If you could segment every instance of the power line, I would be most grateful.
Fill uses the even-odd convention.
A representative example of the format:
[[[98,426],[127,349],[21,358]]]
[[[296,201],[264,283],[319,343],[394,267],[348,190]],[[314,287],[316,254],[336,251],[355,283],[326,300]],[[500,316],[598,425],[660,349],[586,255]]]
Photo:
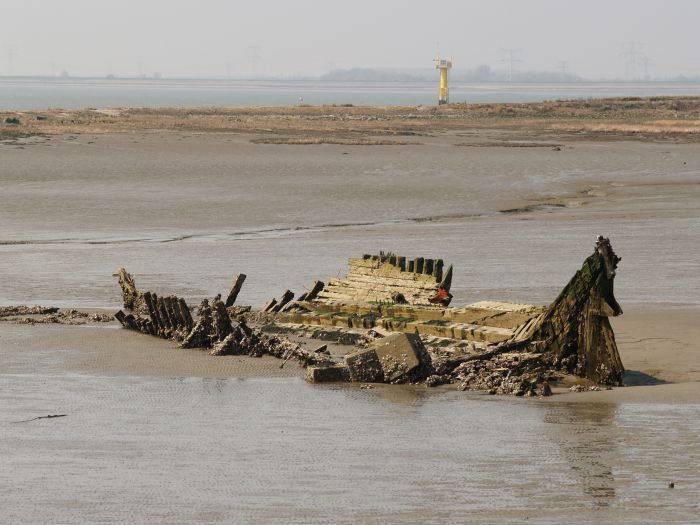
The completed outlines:
[[[261,59],[259,52],[260,49],[259,46],[249,46],[248,49],[249,54],[248,57],[250,64],[251,76],[256,76],[257,74],[258,66]]]
[[[13,74],[14,64],[14,47],[10,44],[7,49],[7,68],[8,66],[7,75],[9,76]]]
[[[648,80],[650,79],[649,72],[649,66],[653,64],[649,57],[645,55],[641,55],[640,60],[642,63],[644,70],[644,74],[643,78],[644,80]]]
[[[506,55],[505,58],[500,61],[508,63],[508,81],[511,82],[513,78],[514,66],[516,63],[520,63],[523,61],[516,58],[516,54],[520,52],[521,50],[517,48],[503,48],[501,51]]]
[[[637,69],[638,62],[643,55],[640,48],[641,46],[639,42],[631,41],[622,44],[623,50],[621,55],[625,60],[625,78],[633,80],[638,80]]]

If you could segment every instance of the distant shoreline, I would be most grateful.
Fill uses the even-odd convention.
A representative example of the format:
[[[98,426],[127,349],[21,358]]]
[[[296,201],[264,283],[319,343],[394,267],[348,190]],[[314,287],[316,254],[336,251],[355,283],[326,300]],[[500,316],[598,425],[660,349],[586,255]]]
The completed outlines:
[[[287,82],[294,83],[349,84],[435,84],[437,79],[427,78],[411,78],[407,79],[389,78],[368,79],[356,78],[336,78],[324,76],[286,77],[243,76],[239,77],[185,77],[123,76],[71,76],[49,75],[0,75],[0,81],[37,81],[63,82],[84,81],[129,82],[133,81],[161,83],[176,82],[220,82],[227,83],[257,82],[282,83]],[[574,85],[578,84],[591,85],[656,85],[669,84],[673,85],[686,84],[700,84],[700,78],[690,77],[685,78],[635,79],[593,79],[579,78],[571,80],[525,80],[527,79],[509,81],[494,79],[472,80],[452,78],[452,82],[464,85],[509,85],[513,86],[524,85]]]
[[[164,108],[124,108],[68,110],[59,109],[14,111],[0,111],[0,141],[38,135],[143,132],[243,133],[265,137],[260,142],[279,144],[316,144],[331,140],[340,143],[363,145],[388,145],[387,141],[372,139],[378,137],[416,137],[412,143],[419,142],[419,137],[439,133],[457,133],[478,130],[499,130],[506,134],[504,140],[516,141],[533,140],[624,140],[697,142],[700,138],[700,96],[686,97],[627,97],[549,101],[544,102],[393,106],[356,106],[352,104],[325,104],[321,105]]]
[[[200,107],[293,107],[301,103],[314,105],[351,104],[358,106],[391,106],[400,107],[437,104],[437,79],[415,81],[351,79],[343,80],[317,79],[276,79],[258,78],[238,79],[150,78],[60,77],[0,77],[0,111],[57,108],[76,110],[88,107],[105,108],[122,107],[177,108]],[[467,81],[454,77],[450,81],[450,102],[478,104],[540,102],[556,100],[579,100],[626,97],[655,97],[700,96],[700,82],[650,82],[639,81],[633,82],[599,81],[565,82],[553,80],[545,82],[531,82]]]

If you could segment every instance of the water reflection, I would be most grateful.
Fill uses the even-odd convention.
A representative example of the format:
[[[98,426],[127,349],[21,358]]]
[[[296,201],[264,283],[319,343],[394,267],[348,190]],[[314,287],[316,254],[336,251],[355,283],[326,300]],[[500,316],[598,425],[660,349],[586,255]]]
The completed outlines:
[[[384,401],[395,405],[412,406],[421,406],[429,399],[434,398],[435,392],[429,391],[423,386],[401,385],[387,385],[379,384],[364,388],[354,385],[345,392],[352,390],[355,391],[348,396],[352,398],[364,397],[374,402],[378,400]]]
[[[559,447],[570,466],[573,478],[580,486],[583,494],[589,497],[592,504],[598,508],[609,507],[616,497],[614,472],[614,459],[618,455],[616,438],[611,430],[615,428],[617,405],[610,404],[559,403],[547,405],[544,420],[550,430],[549,440]]]

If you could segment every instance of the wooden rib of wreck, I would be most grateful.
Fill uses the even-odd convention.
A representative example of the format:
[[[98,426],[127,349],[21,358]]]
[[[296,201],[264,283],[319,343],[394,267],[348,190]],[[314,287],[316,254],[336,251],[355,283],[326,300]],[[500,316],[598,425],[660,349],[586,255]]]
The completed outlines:
[[[161,296],[149,291],[142,292],[137,289],[133,277],[123,268],[119,268],[117,274],[122,291],[125,309],[131,312],[118,311],[115,318],[126,328],[146,334],[176,341],[184,348],[199,348],[209,350],[211,355],[247,355],[255,357],[269,355],[282,359],[294,358],[304,365],[328,365],[334,363],[327,355],[308,351],[299,345],[280,337],[263,334],[260,330],[248,326],[240,313],[248,311],[247,307],[238,308],[234,304],[246,276],[242,273],[235,278],[225,304],[219,294],[211,302],[206,299],[201,302],[194,320],[185,299],[174,296]]]
[[[325,353],[310,352],[297,344],[249,326],[234,303],[245,277],[242,273],[235,279],[225,303],[220,296],[202,303],[194,320],[184,299],[138,291],[132,277],[123,269],[117,270],[125,305],[132,313],[120,312],[115,316],[126,328],[178,341],[183,348],[208,348],[212,355],[236,354],[258,356],[266,354],[283,359],[295,358],[309,368],[307,377],[309,381],[422,382],[430,386],[456,382],[460,388],[519,395],[551,394],[548,382],[555,372],[577,375],[599,384],[621,385],[624,370],[608,318],[623,313],[612,292],[618,258],[607,239],[599,236],[594,250],[552,304],[546,307],[500,302],[484,301],[461,307],[451,307],[452,265],[445,270],[442,259],[407,258],[386,253],[349,260],[350,269],[344,279],[331,279],[326,286],[319,280],[295,302],[293,293],[287,289],[279,301],[271,298],[262,311],[281,327],[319,326],[337,330],[356,330],[380,339],[343,357],[341,363]],[[423,343],[432,338],[448,339],[471,346],[468,352],[445,354]]]

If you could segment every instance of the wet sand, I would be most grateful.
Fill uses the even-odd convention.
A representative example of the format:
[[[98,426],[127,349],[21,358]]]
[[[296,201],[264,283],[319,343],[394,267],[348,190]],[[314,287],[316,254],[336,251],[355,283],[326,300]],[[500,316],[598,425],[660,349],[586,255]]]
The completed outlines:
[[[29,374],[40,369],[44,373],[73,373],[100,376],[223,378],[283,377],[303,379],[305,372],[294,360],[280,368],[282,361],[271,357],[253,358],[238,356],[209,356],[207,351],[179,349],[176,343],[124,330],[117,323],[76,326],[50,325],[19,325],[0,322],[0,342],[4,348],[5,372],[15,374]],[[635,309],[612,321],[621,356],[626,369],[624,380],[626,387],[598,392],[571,393],[565,388],[555,388],[556,400],[611,403],[616,402],[697,403],[700,399],[700,355],[696,343],[700,338],[700,326],[697,322],[697,309],[675,308],[670,312]],[[325,343],[334,354],[341,356],[354,347],[291,335],[290,337],[310,350]],[[659,332],[659,319],[664,320],[666,315],[674,319],[671,333]]]
[[[164,523],[203,522],[498,522],[583,523],[592,521],[689,523],[697,517],[700,359],[700,295],[700,151],[693,144],[563,141],[561,152],[548,147],[459,147],[472,138],[444,132],[407,146],[288,145],[253,144],[254,135],[167,133],[55,136],[33,144],[0,146],[0,304],[42,304],[72,307],[119,307],[120,293],[112,274],[118,265],[135,274],[138,286],[185,296],[190,302],[225,291],[236,272],[249,274],[239,302],[256,306],[287,288],[300,292],[314,281],[344,273],[346,257],[382,250],[438,257],[455,264],[455,304],[491,298],[544,304],[552,300],[592,250],[596,234],[606,234],[621,257],[615,293],[626,314],[612,320],[630,386],[610,391],[561,394],[545,400],[523,400],[436,389],[306,385],[296,363],[279,370],[277,359],[216,358],[111,326],[21,326],[0,322],[0,386],[3,395],[0,484],[8,523],[122,521]],[[11,421],[62,412],[67,417],[15,425]]]

